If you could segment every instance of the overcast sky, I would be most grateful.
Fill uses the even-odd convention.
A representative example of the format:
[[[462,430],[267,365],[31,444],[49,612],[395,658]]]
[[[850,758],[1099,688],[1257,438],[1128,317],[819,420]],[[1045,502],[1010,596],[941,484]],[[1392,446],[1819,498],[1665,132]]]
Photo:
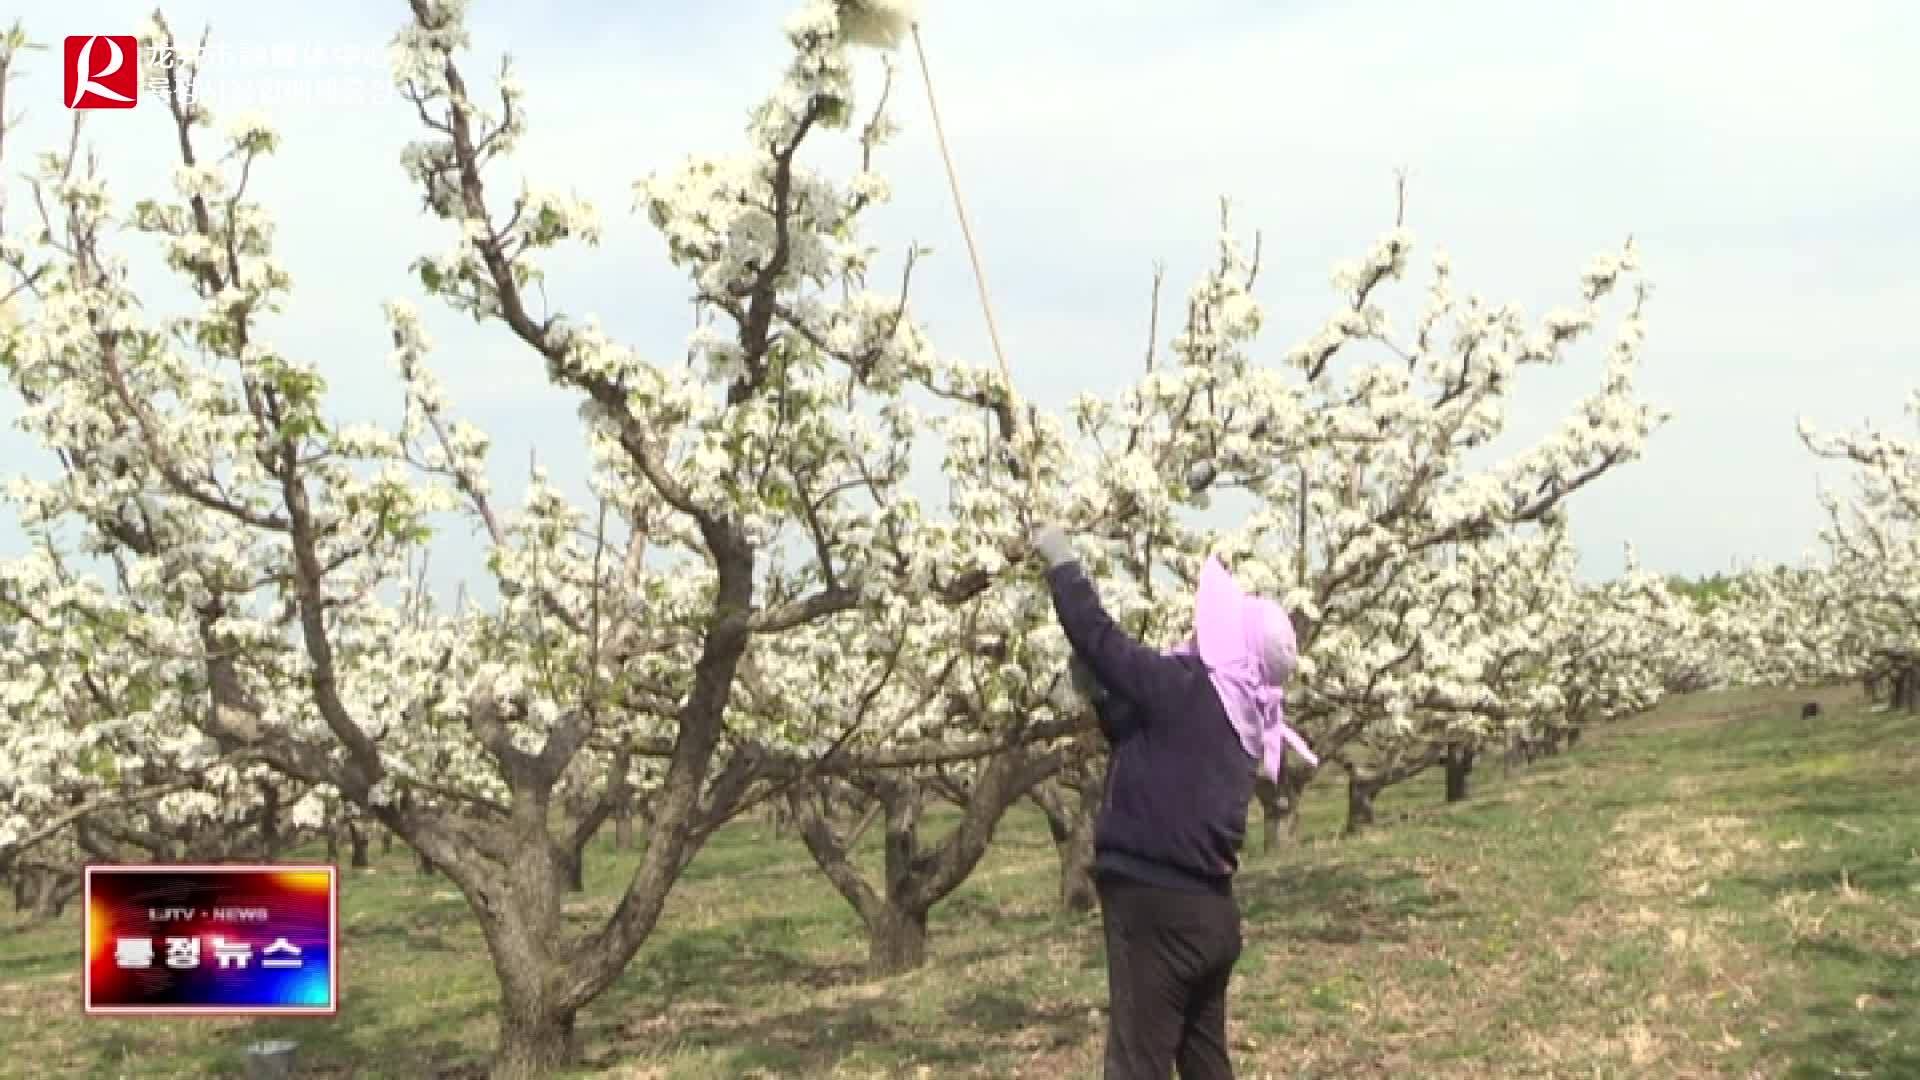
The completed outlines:
[[[1818,468],[1793,434],[1799,414],[1827,427],[1900,421],[1899,401],[1920,379],[1920,64],[1920,6],[1906,1],[1828,3],[1458,1],[1446,4],[1124,0],[932,0],[922,29],[1005,342],[1022,392],[1044,403],[1117,386],[1140,370],[1153,261],[1167,265],[1166,327],[1212,254],[1218,196],[1231,197],[1239,230],[1266,238],[1258,295],[1269,313],[1258,355],[1273,361],[1332,311],[1331,265],[1359,254],[1392,222],[1394,170],[1410,170],[1408,215],[1422,272],[1435,244],[1452,254],[1457,285],[1538,313],[1571,299],[1586,261],[1633,234],[1654,287],[1643,387],[1676,414],[1639,462],[1603,480],[1574,504],[1585,577],[1614,574],[1629,539],[1650,567],[1689,575],[1725,569],[1734,558],[1794,559],[1813,538]],[[549,296],[663,360],[683,352],[688,288],[644,219],[630,213],[632,181],[695,154],[736,152],[746,111],[775,80],[784,54],[779,22],[791,5],[770,0],[660,0],[636,5],[477,3],[472,78],[510,51],[529,94],[531,129],[518,163],[538,185],[571,189],[599,205],[608,228],[602,248],[549,259]],[[279,221],[279,254],[295,277],[294,305],[272,334],[283,350],[321,364],[341,417],[392,417],[398,404],[379,303],[418,292],[407,262],[448,242],[396,163],[416,124],[398,98],[367,107],[271,109],[285,145],[251,187]],[[898,194],[868,234],[890,251],[925,242],[937,252],[915,270],[916,306],[942,350],[986,362],[991,354],[910,49],[894,97],[905,134],[879,161]],[[531,447],[559,473],[578,478],[574,399],[547,386],[538,361],[503,332],[423,304],[456,407],[495,435],[500,486],[513,492]],[[404,19],[405,3],[267,4],[222,1],[168,4],[169,22],[234,46],[378,49]],[[57,54],[62,35],[134,33],[148,4],[24,0],[28,32],[55,45],[8,94],[29,116],[9,144],[8,176],[64,137]],[[149,101],[130,111],[94,113],[87,125],[119,199],[165,194],[171,164],[165,115]],[[1597,349],[1522,395],[1521,432],[1539,431],[1597,381]],[[347,61],[233,71],[235,76],[300,79],[385,73]],[[0,463],[45,471],[11,429],[0,438]],[[472,574],[474,546],[456,540],[447,574]],[[19,550],[18,529],[0,522],[0,550]],[[1394,295],[1417,302],[1422,275]]]

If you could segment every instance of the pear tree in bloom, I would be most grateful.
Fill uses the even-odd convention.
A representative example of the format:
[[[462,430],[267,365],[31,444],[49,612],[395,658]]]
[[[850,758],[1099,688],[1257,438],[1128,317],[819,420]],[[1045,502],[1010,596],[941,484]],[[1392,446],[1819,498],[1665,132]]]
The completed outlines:
[[[1920,711],[1920,390],[1912,391],[1905,406],[1916,432],[1904,438],[1881,430],[1826,435],[1804,420],[1799,433],[1814,454],[1855,466],[1855,487],[1849,498],[1828,491],[1823,498],[1829,519],[1820,536],[1830,553],[1827,587],[1848,628],[1845,642],[1861,669],[1851,674],[1885,684],[1892,707]]]
[[[1083,393],[1068,408],[1071,431],[1043,425],[1027,451],[1038,464],[1040,487],[1020,487],[1019,474],[972,468],[965,473],[977,482],[982,506],[998,506],[1000,520],[1016,520],[1036,507],[1051,520],[1067,523],[1081,542],[1081,555],[1110,612],[1138,641],[1168,647],[1190,635],[1192,592],[1201,564],[1219,540],[1217,532],[1197,526],[1198,514],[1210,508],[1221,474],[1215,463],[1233,408],[1221,390],[1253,372],[1244,348],[1258,333],[1263,313],[1251,296],[1259,271],[1259,236],[1249,257],[1232,231],[1229,206],[1223,199],[1214,261],[1188,293],[1185,315],[1162,358],[1159,335],[1161,274],[1154,279],[1143,376],[1110,398]],[[1060,901],[1064,911],[1089,911],[1095,902],[1091,871],[1095,817],[1104,795],[1105,745],[1101,735],[1082,726],[1055,776],[1028,793],[1043,812],[1060,858]],[[1064,645],[1042,587],[1036,586],[1038,626],[1028,625],[1059,651]],[[1065,652],[1052,651],[1037,675],[1055,675]],[[955,436],[952,446],[975,445]]]
[[[1454,739],[1434,739],[1410,721],[1415,711],[1467,718],[1500,704],[1474,672],[1487,647],[1453,595],[1505,582],[1472,547],[1551,518],[1569,494],[1634,455],[1661,415],[1636,401],[1632,386],[1641,333],[1638,290],[1609,358],[1601,391],[1582,403],[1554,437],[1479,475],[1463,475],[1462,456],[1500,432],[1509,381],[1520,365],[1550,363],[1594,325],[1598,303],[1632,267],[1632,256],[1601,260],[1583,281],[1584,311],[1556,312],[1533,334],[1511,307],[1489,311],[1475,298],[1456,313],[1443,261],[1414,345],[1392,344],[1366,295],[1398,271],[1408,238],[1391,233],[1363,268],[1342,271],[1356,298],[1330,330],[1292,355],[1308,376],[1304,387],[1249,362],[1243,346],[1258,332],[1262,312],[1248,295],[1256,268],[1223,228],[1220,266],[1194,291],[1187,328],[1174,342],[1182,364],[1153,371],[1112,405],[1089,398],[1074,403],[1074,418],[1087,450],[1041,441],[1023,448],[1047,475],[1077,478],[1071,483],[1024,487],[1017,476],[987,477],[1000,520],[1013,521],[1036,500],[1048,516],[1077,525],[1110,606],[1135,621],[1143,637],[1177,641],[1184,628],[1192,582],[1204,553],[1220,549],[1250,587],[1285,596],[1304,616],[1308,642],[1323,634],[1352,670],[1337,683],[1308,676],[1295,715],[1331,719],[1334,750],[1366,734],[1373,746],[1444,748],[1471,733],[1451,720]],[[1261,501],[1248,527],[1220,537],[1186,526],[1180,513],[1222,488],[1243,488]],[[1393,359],[1358,370],[1348,388],[1333,388],[1326,363],[1341,346],[1360,338],[1385,344]],[[1405,647],[1411,628],[1433,628],[1440,604],[1460,638],[1454,646]],[[1047,455],[1080,452],[1092,468],[1049,467]],[[1452,314],[1460,324],[1451,345],[1436,344],[1441,322]],[[1317,671],[1322,661],[1310,645],[1304,671]],[[1424,375],[1426,397],[1413,392]]]
[[[1014,474],[983,473],[988,499],[1004,509],[990,517],[1012,522],[1037,501],[1048,517],[1077,524],[1111,607],[1135,618],[1145,637],[1179,638],[1198,561],[1212,548],[1249,555],[1314,506],[1260,470],[1254,442],[1290,447],[1296,460],[1312,453],[1346,462],[1334,475],[1343,488],[1322,507],[1348,507],[1363,522],[1423,527],[1417,544],[1396,546],[1382,525],[1353,546],[1358,554],[1328,570],[1335,585],[1372,567],[1373,589],[1352,592],[1356,619],[1346,630],[1373,634],[1366,657],[1389,677],[1369,679],[1360,695],[1308,691],[1396,755],[1420,745],[1411,776],[1475,733],[1461,722],[1503,705],[1484,685],[1486,625],[1467,618],[1474,606],[1451,596],[1508,587],[1517,579],[1498,574],[1499,559],[1476,550],[1509,529],[1550,518],[1566,495],[1633,454],[1660,416],[1632,399],[1631,376],[1639,340],[1638,305],[1630,312],[1603,385],[1552,441],[1472,484],[1441,484],[1462,451],[1497,433],[1504,379],[1520,361],[1547,363],[1593,322],[1593,313],[1557,313],[1544,332],[1528,339],[1510,310],[1470,322],[1459,343],[1461,373],[1438,378],[1427,417],[1439,433],[1406,422],[1421,417],[1402,385],[1397,396],[1381,392],[1381,376],[1332,400],[1316,400],[1249,363],[1242,349],[1259,328],[1260,312],[1248,295],[1255,269],[1223,228],[1221,265],[1192,295],[1188,327],[1174,344],[1182,364],[1153,372],[1113,404],[1082,398],[1073,413],[1087,449],[1039,441],[1022,449],[1042,460],[1042,475],[1073,476],[1076,483],[1028,487]],[[1185,526],[1177,511],[1200,503],[1222,481],[1268,496],[1269,506],[1241,536],[1214,537]],[[1304,572],[1306,550],[1296,543],[1292,559],[1240,559],[1239,573],[1254,587],[1285,590],[1290,584],[1276,566]],[[1414,463],[1413,490],[1367,487],[1367,467],[1397,457]],[[1602,261],[1585,281],[1588,305],[1598,303],[1631,260]],[[1373,271],[1354,275],[1368,289],[1393,271],[1404,237],[1395,233],[1375,256]],[[1449,304],[1443,271],[1420,341],[1423,349]],[[1409,509],[1414,497],[1450,496],[1444,521]],[[1416,710],[1450,717],[1439,738],[1408,721]],[[1436,604],[1452,603],[1447,619],[1457,639],[1434,645]],[[1048,453],[1088,456],[1093,467],[1049,469]],[[1425,648],[1391,640],[1390,628],[1426,640]],[[1473,357],[1484,347],[1496,357],[1476,376]],[[1401,775],[1378,775],[1359,786],[1374,791]],[[1432,555],[1458,548],[1448,565],[1436,570]],[[1294,592],[1297,605],[1313,604],[1313,593]],[[1422,447],[1455,447],[1437,458]]]
[[[1622,576],[1595,586],[1580,586],[1568,524],[1556,513],[1541,530],[1463,545],[1402,573],[1399,597],[1389,593],[1373,616],[1379,653],[1418,657],[1423,662],[1406,665],[1411,708],[1406,716],[1387,715],[1361,736],[1349,757],[1349,832],[1372,823],[1372,801],[1379,791],[1444,764],[1447,801],[1466,799],[1470,775],[1484,750],[1504,745],[1547,754],[1576,742],[1583,727],[1643,711],[1659,701],[1679,665],[1699,662],[1687,643],[1698,641],[1698,620],[1689,604],[1657,576],[1640,570],[1630,548]],[[1429,608],[1414,607],[1408,596],[1435,598]]]
[[[1231,545],[1245,554],[1237,570],[1251,587],[1282,596],[1301,624],[1301,662],[1288,713],[1322,758],[1370,784],[1370,765],[1395,772],[1444,746],[1418,718],[1438,714],[1442,731],[1500,701],[1485,681],[1487,647],[1464,617],[1474,586],[1498,587],[1502,558],[1475,549],[1547,525],[1573,495],[1605,473],[1636,458],[1665,414],[1639,400],[1634,385],[1643,339],[1644,284],[1634,279],[1638,259],[1632,248],[1598,259],[1581,278],[1578,305],[1555,310],[1533,325],[1519,308],[1456,294],[1447,258],[1436,255],[1432,284],[1408,334],[1397,335],[1375,294],[1383,284],[1404,276],[1413,240],[1397,225],[1359,262],[1339,268],[1334,279],[1343,301],[1324,326],[1285,355],[1287,370],[1254,370],[1219,390],[1227,419],[1213,464],[1228,482],[1253,494],[1257,508]],[[1578,401],[1550,435],[1477,469],[1467,456],[1504,434],[1514,384],[1530,368],[1558,364],[1601,323],[1605,299],[1624,288],[1629,297],[1593,392]]]
[[[1562,579],[1571,597],[1560,618],[1543,631],[1542,661],[1532,675],[1551,684],[1550,698],[1509,734],[1510,759],[1526,762],[1576,744],[1587,727],[1646,712],[1677,687],[1696,687],[1712,681],[1706,622],[1690,600],[1665,578],[1642,569],[1631,545],[1627,547],[1624,573],[1599,585],[1575,585],[1570,575]]]
[[[995,587],[959,607],[905,604],[871,628],[831,635],[813,646],[813,656],[790,654],[770,669],[789,674],[784,680],[744,678],[739,704],[746,727],[784,728],[811,751],[784,755],[782,796],[811,858],[860,919],[868,936],[870,973],[888,976],[926,962],[929,913],[970,875],[986,852],[1005,813],[1065,763],[1073,749],[1049,736],[1074,724],[1085,708],[1065,693],[1064,656],[1042,658],[1023,635],[1004,632],[1009,625],[1035,621],[1021,614],[1023,589]],[[854,848],[869,827],[879,832],[883,855],[878,877],[870,879],[857,864]],[[941,797],[960,808],[959,819],[937,836],[926,814]],[[773,649],[804,648],[798,634],[768,643]]]
[[[1077,401],[1073,415],[1097,468],[1080,470],[1060,519],[1088,523],[1098,574],[1111,606],[1139,615],[1143,635],[1172,642],[1184,634],[1192,584],[1203,556],[1218,550],[1247,587],[1284,598],[1301,627],[1303,661],[1290,711],[1321,755],[1347,768],[1369,814],[1372,793],[1476,745],[1495,721],[1510,729],[1559,704],[1537,674],[1517,699],[1494,684],[1503,669],[1548,661],[1513,626],[1539,628],[1565,616],[1575,599],[1563,544],[1525,539],[1561,514],[1570,495],[1638,453],[1665,415],[1639,401],[1633,387],[1643,334],[1644,285],[1634,282],[1635,252],[1600,258],[1580,280],[1581,307],[1551,312],[1535,330],[1515,307],[1456,298],[1444,256],[1410,340],[1396,341],[1372,293],[1402,272],[1412,239],[1398,226],[1362,261],[1335,274],[1347,301],[1324,330],[1287,355],[1295,376],[1255,365],[1248,354],[1264,315],[1250,296],[1259,261],[1235,243],[1223,214],[1219,264],[1190,296],[1188,324],[1172,343],[1180,364],[1155,369],[1114,403]],[[1601,303],[1624,283],[1631,296],[1595,392],[1583,399],[1550,437],[1480,471],[1469,471],[1465,455],[1502,434],[1513,380],[1524,367],[1558,363],[1601,319]],[[1252,496],[1256,508],[1245,526],[1220,535],[1193,529],[1182,513],[1229,489]],[[1309,774],[1296,761],[1267,801],[1294,806]],[[1333,376],[1335,355],[1370,347],[1383,358],[1355,358],[1344,386]],[[1529,561],[1557,558],[1550,587],[1530,588]],[[1519,605],[1508,623],[1482,615],[1502,601]],[[1126,521],[1134,531],[1102,529],[1111,520]]]
[[[1061,842],[1063,905],[1082,910],[1091,903],[1092,822],[1100,800],[1101,746],[1086,705],[1066,687],[1067,650],[1043,588],[1018,561],[1032,522],[1061,521],[1083,541],[1081,554],[1114,616],[1141,639],[1171,645],[1188,631],[1192,587],[1209,535],[1188,520],[1205,504],[1207,431],[1220,425],[1207,386],[1240,359],[1230,350],[1258,321],[1246,294],[1254,276],[1229,236],[1223,236],[1221,262],[1196,286],[1172,369],[1154,369],[1111,403],[1086,395],[1072,405],[1072,431],[1048,414],[1007,417],[997,387],[956,370],[936,393],[986,407],[926,421],[944,440],[949,514],[882,538],[874,569],[904,614],[808,647],[798,636],[768,643],[767,649],[798,651],[779,666],[799,675],[753,699],[826,750],[803,770],[810,778],[787,789],[789,807],[812,856],[868,927],[875,971],[901,970],[924,960],[927,912],[972,872],[1005,812],[1026,795],[1039,797]],[[884,866],[877,884],[859,875],[850,854],[867,827],[883,829]],[[958,824],[938,841],[924,835],[924,808],[932,797],[951,802],[962,812]],[[1048,779],[1068,774],[1077,797],[1068,801]]]
[[[81,863],[141,850],[151,857],[183,852],[212,857],[221,836],[259,840],[270,851],[293,839],[295,828],[285,818],[290,806],[310,808],[301,789],[257,768],[247,757],[222,755],[185,718],[201,704],[172,679],[174,657],[125,653],[115,646],[126,630],[149,618],[86,572],[88,561],[113,550],[111,543],[63,556],[54,540],[59,498],[38,485],[15,479],[0,489],[33,544],[29,554],[0,564],[0,762],[0,874],[44,911],[55,909],[78,883]],[[75,250],[89,242],[60,212],[69,201],[89,207],[100,191],[70,155],[43,160],[35,201],[9,201],[0,189],[0,356],[12,373],[23,302],[51,294],[70,316],[75,308],[17,237],[38,232],[45,246]],[[104,458],[103,480],[121,484],[119,459],[139,448],[108,438],[66,456],[67,478],[76,482]],[[18,78],[17,62],[32,46],[18,23],[0,41],[0,84]],[[30,429],[59,405],[28,386],[17,423]],[[143,508],[135,505],[111,524],[126,531]],[[130,562],[116,558],[109,568],[125,580]],[[74,826],[94,820],[99,827],[77,838]],[[228,798],[247,791],[261,794],[260,801]],[[6,137],[7,118],[0,118],[0,150]]]
[[[1827,522],[1820,533],[1820,545],[1796,564],[1752,566],[1732,578],[1726,599],[1709,613],[1707,634],[1714,646],[1724,680],[1736,684],[1790,686],[1859,679],[1891,705],[1919,708],[1920,656],[1920,438],[1904,439],[1879,431],[1827,434],[1802,421],[1799,436],[1814,454],[1856,466],[1852,494],[1822,493]],[[1909,414],[1920,420],[1920,391],[1906,403]]]
[[[997,389],[990,379],[941,372],[896,292],[869,289],[857,218],[886,191],[871,171],[840,182],[803,164],[807,137],[850,124],[850,55],[834,3],[807,3],[786,27],[793,54],[780,85],[754,113],[744,153],[699,160],[641,185],[641,201],[712,318],[693,338],[694,363],[647,359],[588,320],[536,312],[537,253],[565,240],[597,238],[591,207],[537,189],[497,196],[493,181],[525,127],[524,94],[507,72],[487,94],[470,91],[458,61],[467,43],[459,3],[417,0],[396,45],[396,82],[427,133],[402,156],[432,212],[452,224],[448,248],[416,263],[423,284],[453,307],[515,336],[556,383],[579,394],[599,506],[579,509],[537,475],[517,511],[497,504],[488,484],[488,437],[454,415],[429,366],[433,350],[423,316],[397,301],[386,309],[406,406],[399,431],[332,420],[320,371],[270,342],[264,318],[288,300],[289,275],[272,257],[270,220],[248,192],[279,140],[264,120],[238,117],[210,149],[205,106],[185,104],[192,65],[170,69],[167,102],[181,151],[175,197],[118,210],[104,183],[71,152],[45,155],[38,174],[52,222],[5,236],[24,310],[3,341],[9,383],[29,406],[22,424],[64,469],[57,481],[17,485],[17,501],[113,569],[99,569],[73,620],[92,631],[91,654],[52,675],[68,681],[109,653],[180,698],[164,715],[201,763],[240,754],[335,796],[403,838],[460,888],[479,921],[503,992],[496,1076],[548,1076],[571,1055],[574,1016],[617,976],[654,927],[669,890],[701,842],[745,803],[764,766],[727,742],[727,716],[741,662],[754,644],[828,620],[859,621],[874,540],[915,513],[901,489],[915,430],[896,404],[909,381]],[[599,814],[567,822],[555,794],[575,768],[621,776],[620,756],[664,743],[647,847],[611,915],[586,926],[562,917],[576,838]],[[429,522],[450,512],[475,521],[487,539],[499,603],[453,610],[393,601],[433,539]],[[154,238],[198,303],[171,317],[137,303],[116,245],[129,232]]]
[[[1705,616],[1706,634],[1716,650],[1719,681],[1728,685],[1799,686],[1860,676],[1869,658],[1857,624],[1844,609],[1839,579],[1819,556],[1811,552],[1797,564],[1759,565],[1748,568],[1730,578],[1726,598]]]
[[[1384,661],[1408,657],[1386,680],[1406,679],[1405,712],[1382,711],[1341,757],[1348,779],[1348,832],[1373,824],[1373,803],[1379,793],[1445,763],[1448,801],[1466,798],[1469,776],[1483,748],[1527,729],[1543,712],[1558,706],[1557,687],[1543,674],[1547,644],[1572,608],[1571,548],[1562,524],[1546,530],[1449,546],[1403,569],[1392,587],[1382,591],[1368,622],[1374,654]]]
[[[1554,677],[1560,684],[1564,707],[1541,726],[1549,751],[1577,742],[1584,728],[1649,711],[1675,685],[1698,685],[1710,661],[1706,654],[1706,626],[1693,604],[1664,578],[1643,568],[1630,544],[1623,574],[1606,582],[1580,589],[1579,602],[1562,643]]]
[[[0,694],[0,745],[8,765],[0,777],[0,871],[35,914],[55,915],[79,888],[84,863],[257,861],[275,858],[319,830],[321,801],[313,786],[282,776],[247,754],[224,755],[196,730],[189,716],[202,705],[175,680],[179,659],[128,652],[119,646],[122,630],[145,619],[62,558],[46,534],[36,529],[38,544],[30,555],[0,564]]]
[[[1338,760],[1347,776],[1349,834],[1373,824],[1377,794],[1445,764],[1448,801],[1465,799],[1470,775],[1483,749],[1529,731],[1561,703],[1560,688],[1549,672],[1553,643],[1574,614],[1577,591],[1572,578],[1572,550],[1564,522],[1555,521],[1546,528],[1440,547],[1401,568],[1390,587],[1380,590],[1364,624],[1374,657],[1390,670],[1381,679],[1392,689],[1405,680],[1396,702],[1404,711],[1385,710],[1362,696],[1346,706],[1359,715],[1370,715],[1374,722],[1351,741]]]
[[[949,514],[941,519],[906,518],[877,537],[867,582],[886,598],[867,620],[816,624],[802,632],[756,643],[735,704],[734,735],[760,737],[752,752],[786,775],[781,796],[811,857],[861,920],[869,937],[869,970],[888,975],[925,963],[930,910],[966,880],[983,857],[1004,815],[1039,784],[1090,755],[1088,706],[1068,690],[1066,644],[1056,627],[1047,595],[1016,561],[1025,538],[1022,522],[1041,514],[1062,522],[1097,512],[1084,492],[1079,507],[1065,504],[1063,475],[1100,476],[1091,462],[1069,469],[1072,450],[1054,418],[1035,414],[1017,456],[1000,410],[990,408],[922,420],[943,437]],[[1117,583],[1114,610],[1138,623],[1138,602],[1125,569],[1095,556],[1094,573]],[[877,881],[862,873],[853,856],[861,837],[877,827],[884,856]],[[959,821],[936,838],[926,814],[937,799],[959,807]],[[1152,513],[1104,522],[1110,536],[1157,527]],[[1149,482],[1156,500],[1166,485]]]

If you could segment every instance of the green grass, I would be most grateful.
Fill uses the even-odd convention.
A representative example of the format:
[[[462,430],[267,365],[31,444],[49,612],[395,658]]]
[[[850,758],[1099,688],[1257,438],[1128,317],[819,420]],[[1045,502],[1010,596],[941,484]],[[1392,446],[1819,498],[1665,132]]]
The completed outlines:
[[[1438,773],[1382,795],[1378,830],[1341,841],[1344,793],[1336,782],[1310,793],[1299,843],[1270,855],[1251,852],[1239,886],[1248,940],[1232,991],[1232,1032],[1243,1076],[1920,1077],[1920,717],[1866,712],[1832,692],[1821,720],[1799,721],[1796,695],[1747,692],[1682,698],[1510,777],[1486,764],[1468,803],[1441,805]],[[853,914],[812,868],[800,846],[748,821],[723,831],[691,867],[657,932],[617,985],[581,1017],[586,1077],[901,1076],[1096,1076],[1106,989],[1097,917],[1055,914],[1056,863],[1042,823],[1024,808],[1012,817],[973,880],[934,912],[931,964],[918,972],[879,982],[861,976],[865,947]],[[492,978],[471,919],[444,880],[417,877],[400,852],[344,879],[344,1011],[333,1021],[88,1020],[78,1013],[78,912],[52,926],[0,920],[0,1078],[239,1075],[238,1048],[251,1039],[285,1034],[302,1041],[303,1076],[414,1077],[479,1075],[494,1037]],[[607,911],[635,856],[602,849],[594,854],[577,918]]]

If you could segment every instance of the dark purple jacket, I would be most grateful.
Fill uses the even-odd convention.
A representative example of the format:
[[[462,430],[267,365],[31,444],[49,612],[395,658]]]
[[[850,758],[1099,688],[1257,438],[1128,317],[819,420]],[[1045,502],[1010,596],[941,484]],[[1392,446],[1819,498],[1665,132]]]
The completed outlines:
[[[1109,696],[1096,707],[1111,749],[1104,801],[1095,827],[1096,869],[1152,884],[1195,891],[1229,893],[1244,836],[1257,763],[1245,752],[1200,658],[1167,655],[1137,643],[1108,616],[1079,563],[1069,562],[1051,569],[1047,576],[1057,617],[1072,647]]]

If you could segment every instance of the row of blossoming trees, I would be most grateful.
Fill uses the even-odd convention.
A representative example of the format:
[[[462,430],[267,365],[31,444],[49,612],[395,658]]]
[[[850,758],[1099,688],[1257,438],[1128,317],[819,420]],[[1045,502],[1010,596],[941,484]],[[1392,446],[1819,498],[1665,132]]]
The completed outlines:
[[[1910,436],[1878,429],[1831,435],[1803,421],[1800,436],[1814,454],[1850,466],[1851,481],[1844,493],[1828,491],[1821,496],[1826,518],[1818,548],[1799,564],[1753,568],[1734,578],[1727,597],[1710,612],[1708,635],[1723,645],[1728,677],[1743,682],[1789,685],[1841,680],[1863,682],[1868,693],[1887,707],[1920,711],[1920,391],[1911,391],[1904,409],[1914,427]]]
[[[171,197],[123,205],[75,144],[39,157],[27,198],[0,203],[0,259],[8,270],[0,359],[46,470],[5,491],[32,551],[0,562],[0,871],[58,901],[86,859],[263,857],[334,826],[395,834],[462,891],[483,933],[502,993],[496,1076],[545,1076],[571,1052],[574,1020],[646,943],[681,872],[718,827],[757,806],[777,809],[867,929],[876,973],[924,961],[930,910],[977,866],[1006,812],[1026,798],[1041,804],[1061,846],[1063,901],[1083,907],[1102,746],[1064,677],[1065,647],[1021,549],[1035,521],[1068,523],[1116,616],[1149,641],[1183,635],[1191,584],[1210,550],[1298,614],[1303,657],[1289,712],[1348,789],[1351,824],[1365,825],[1379,790],[1442,765],[1453,796],[1489,747],[1564,745],[1586,725],[1647,707],[1700,656],[1709,624],[1637,566],[1602,586],[1576,580],[1567,504],[1586,484],[1635,459],[1663,415],[1636,396],[1645,293],[1631,248],[1597,260],[1544,320],[1457,290],[1442,256],[1406,329],[1397,331],[1379,294],[1407,276],[1412,239],[1399,225],[1336,277],[1333,312],[1292,349],[1256,362],[1258,264],[1222,221],[1217,260],[1190,293],[1178,331],[1127,388],[1055,411],[1024,408],[996,369],[939,353],[918,326],[907,293],[917,249],[883,276],[862,219],[889,195],[873,159],[895,129],[881,107],[856,113],[850,32],[833,0],[808,0],[785,26],[792,53],[736,155],[694,159],[636,191],[703,312],[690,343],[625,344],[539,290],[543,251],[600,239],[591,207],[503,179],[528,116],[512,75],[471,85],[460,3],[414,0],[395,47],[397,96],[421,127],[400,158],[447,241],[412,264],[432,298],[509,336],[578,404],[593,501],[579,506],[537,472],[516,508],[491,489],[488,436],[457,414],[436,375],[428,316],[397,300],[385,308],[404,419],[393,429],[336,421],[321,366],[266,335],[267,318],[291,300],[267,211],[248,195],[280,138],[262,120],[234,119],[217,139],[177,66],[160,105],[180,149]],[[1540,441],[1502,440],[1514,393],[1531,369],[1559,364],[1612,318],[1591,391]],[[592,835],[639,815],[645,842],[610,914],[588,924],[562,913]],[[449,516],[485,536],[494,602],[447,604],[418,574]],[[156,247],[194,302],[169,313],[135,297],[129,255]],[[1315,777],[1296,768],[1260,797],[1276,829]],[[853,140],[860,167],[840,176],[809,163],[830,138]],[[861,35],[899,33],[895,6],[869,3]],[[876,829],[884,852],[876,879],[852,853]],[[1243,512],[1227,531],[1199,525],[1216,498]]]

